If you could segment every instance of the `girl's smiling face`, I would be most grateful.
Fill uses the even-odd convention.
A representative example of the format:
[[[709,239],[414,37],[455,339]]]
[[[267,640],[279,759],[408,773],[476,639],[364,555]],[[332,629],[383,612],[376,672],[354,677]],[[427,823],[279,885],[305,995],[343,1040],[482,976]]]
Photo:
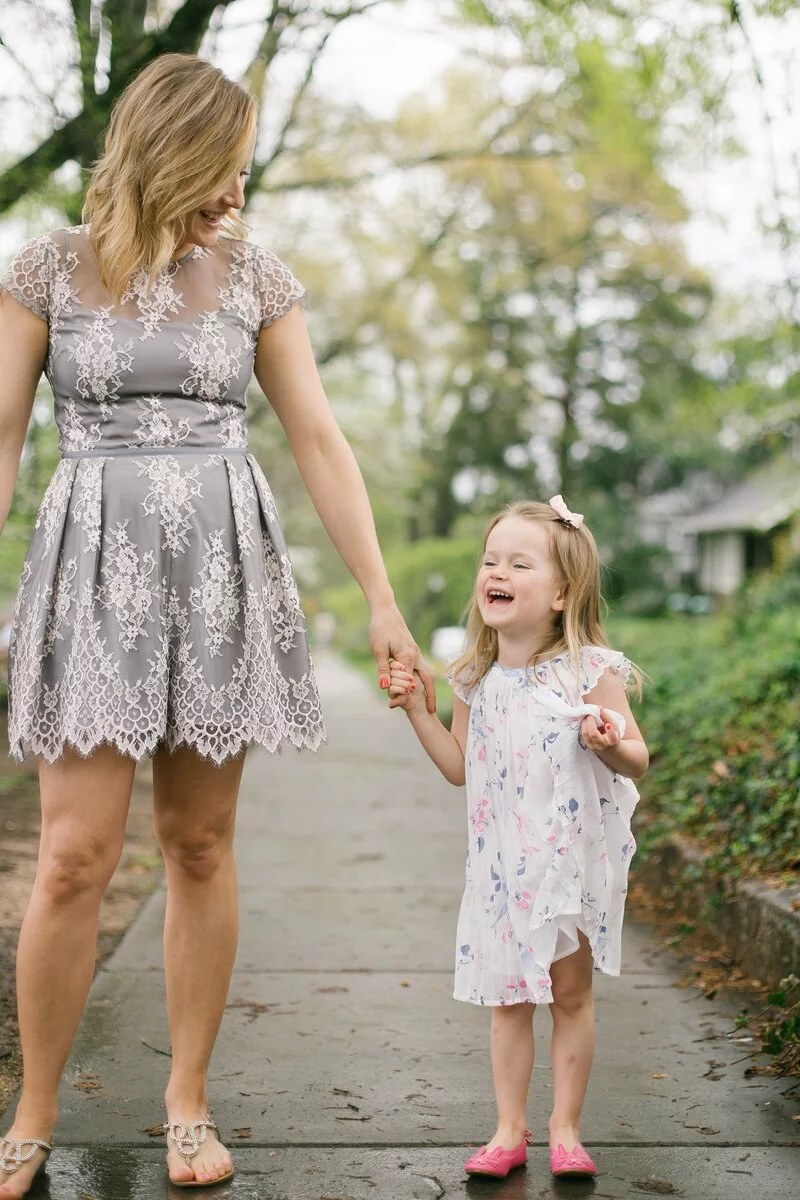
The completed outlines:
[[[481,616],[486,625],[501,633],[530,635],[533,639],[549,631],[553,627],[554,614],[564,608],[563,585],[551,556],[549,528],[546,523],[515,516],[500,520],[489,533],[476,584],[476,597]]]

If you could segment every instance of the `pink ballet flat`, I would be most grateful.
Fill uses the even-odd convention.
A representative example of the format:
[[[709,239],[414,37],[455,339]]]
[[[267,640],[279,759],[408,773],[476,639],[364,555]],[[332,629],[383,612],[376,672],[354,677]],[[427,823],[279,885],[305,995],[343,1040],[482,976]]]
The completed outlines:
[[[555,1176],[569,1175],[592,1176],[597,1174],[596,1165],[583,1146],[579,1142],[571,1151],[567,1152],[562,1144],[550,1148],[551,1173]]]
[[[510,1150],[506,1150],[499,1146],[488,1152],[485,1145],[468,1159],[464,1166],[465,1173],[503,1178],[507,1176],[511,1170],[525,1165],[527,1160],[527,1148],[531,1135],[530,1131],[526,1131],[522,1142],[516,1147]]]

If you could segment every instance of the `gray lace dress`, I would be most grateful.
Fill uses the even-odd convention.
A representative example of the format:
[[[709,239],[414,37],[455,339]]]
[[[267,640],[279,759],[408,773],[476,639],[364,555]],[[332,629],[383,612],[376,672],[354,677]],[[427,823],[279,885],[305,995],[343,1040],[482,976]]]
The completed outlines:
[[[55,761],[67,743],[86,755],[105,742],[135,759],[185,745],[219,764],[252,742],[274,751],[284,743],[315,749],[325,739],[320,703],[308,652],[299,599],[270,487],[248,448],[245,408],[259,330],[284,316],[304,295],[301,285],[275,255],[243,241],[221,239],[213,250],[197,248],[165,270],[149,291],[144,276],[134,277],[118,308],[112,305],[101,284],[85,226],[45,234],[22,247],[0,285],[50,326],[46,374],[53,389],[62,457],[43,499],[19,587],[9,650],[9,742],[14,758],[29,752]]]

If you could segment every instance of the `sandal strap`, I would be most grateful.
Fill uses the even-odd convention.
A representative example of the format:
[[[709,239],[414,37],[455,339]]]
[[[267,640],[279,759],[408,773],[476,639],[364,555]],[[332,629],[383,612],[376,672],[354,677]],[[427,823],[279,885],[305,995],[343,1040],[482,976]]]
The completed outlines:
[[[31,1160],[38,1149],[43,1149],[49,1154],[52,1149],[52,1144],[37,1138],[14,1139],[9,1137],[3,1137],[0,1141],[0,1168],[7,1176],[14,1173]]]
[[[185,1123],[175,1122],[166,1122],[163,1127],[170,1141],[172,1141],[179,1154],[188,1161],[198,1153],[202,1144],[206,1139],[208,1130],[211,1129],[218,1137],[219,1133],[217,1125],[209,1120],[199,1120]]]

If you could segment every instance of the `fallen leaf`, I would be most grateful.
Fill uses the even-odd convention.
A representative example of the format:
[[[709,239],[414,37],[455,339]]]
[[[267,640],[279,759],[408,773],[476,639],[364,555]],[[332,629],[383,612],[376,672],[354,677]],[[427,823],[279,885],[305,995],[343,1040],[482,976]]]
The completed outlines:
[[[651,1077],[654,1079],[667,1079],[672,1077],[668,1074],[660,1073],[653,1073]]]
[[[400,982],[400,986],[405,988],[409,988],[412,986],[411,985],[410,981],[404,980]]]
[[[673,1184],[669,1181],[652,1178],[645,1180],[636,1180],[632,1181],[632,1186],[637,1189],[651,1194],[668,1195],[677,1195],[679,1194]]]
[[[75,1089],[87,1092],[102,1090],[102,1084],[97,1075],[81,1074],[73,1085]]]
[[[165,1131],[162,1125],[157,1125],[150,1127],[140,1128],[139,1132],[149,1137],[162,1137],[165,1135]]]
[[[232,1130],[232,1136],[236,1138],[250,1138],[252,1135],[252,1131],[251,1127],[244,1127]]]

